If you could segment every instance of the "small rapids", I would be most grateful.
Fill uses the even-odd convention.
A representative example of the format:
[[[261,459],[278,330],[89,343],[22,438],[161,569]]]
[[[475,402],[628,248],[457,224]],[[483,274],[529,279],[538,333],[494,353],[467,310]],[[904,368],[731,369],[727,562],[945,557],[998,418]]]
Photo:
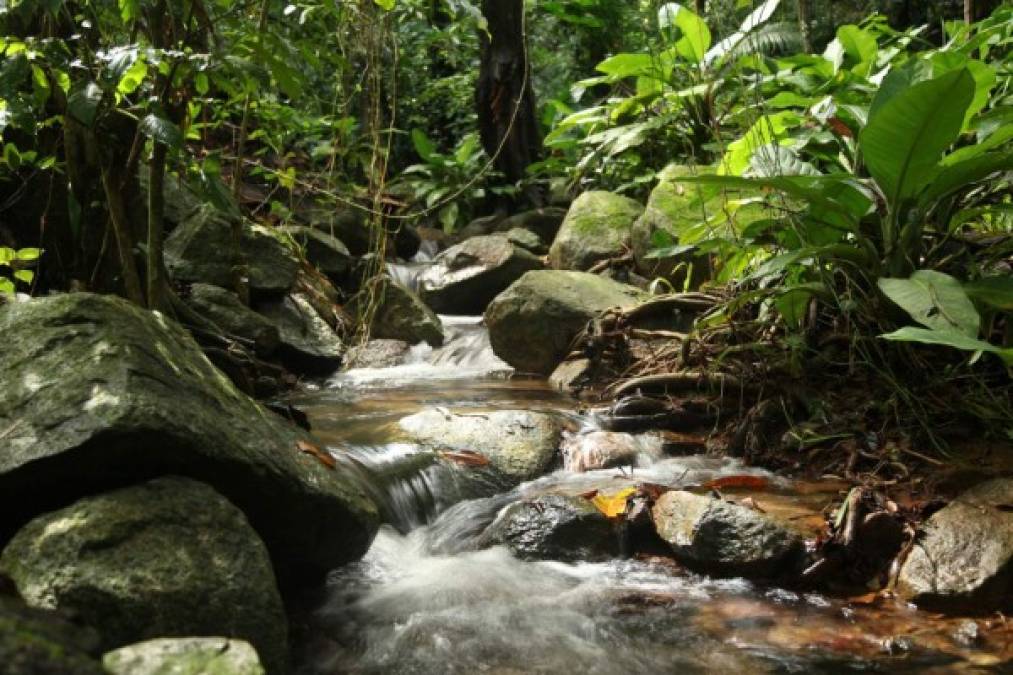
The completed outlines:
[[[961,620],[935,618],[898,603],[876,606],[756,585],[741,579],[715,579],[687,572],[665,558],[620,559],[604,562],[521,561],[502,546],[477,551],[478,538],[504,507],[516,501],[548,494],[581,495],[593,490],[617,490],[643,482],[674,486],[699,485],[723,476],[751,474],[767,479],[771,492],[760,498],[765,508],[789,518],[814,518],[837,497],[834,489],[795,483],[733,461],[704,456],[664,457],[659,439],[651,434],[619,437],[631,447],[632,466],[577,472],[594,454],[593,436],[602,432],[593,416],[578,414],[574,402],[553,392],[544,381],[516,377],[493,355],[479,318],[443,317],[449,337],[444,348],[415,347],[410,363],[395,368],[344,372],[294,402],[308,413],[317,434],[341,461],[362,475],[386,521],[363,560],[332,572],[326,594],[310,616],[299,649],[299,672],[308,675],[340,673],[592,673],[701,673],[980,672],[1000,660],[982,646],[960,642]],[[520,409],[556,412],[568,420],[564,455],[553,472],[515,487],[499,485],[480,470],[440,460],[436,453],[403,440],[396,422],[428,406],[460,411]]]

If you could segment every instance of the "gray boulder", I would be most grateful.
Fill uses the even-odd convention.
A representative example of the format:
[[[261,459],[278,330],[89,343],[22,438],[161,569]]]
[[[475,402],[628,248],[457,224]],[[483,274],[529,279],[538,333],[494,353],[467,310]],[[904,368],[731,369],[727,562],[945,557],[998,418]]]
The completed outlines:
[[[154,637],[198,635],[228,635],[250,640],[273,670],[282,671],[287,665],[287,623],[267,550],[240,510],[206,484],[183,478],[167,477],[139,485],[83,499],[66,508],[36,518],[18,532],[0,556],[0,569],[13,579],[27,604],[44,609],[73,611],[101,634],[106,650]]]
[[[279,330],[280,346],[277,352],[278,357],[290,370],[311,375],[328,375],[340,367],[345,348],[341,338],[317,311],[308,297],[301,293],[293,293],[281,299],[257,303],[257,310]]]
[[[544,255],[547,251],[547,246],[538,235],[530,230],[519,228],[515,228],[504,233],[509,242],[526,250],[536,255]]]
[[[249,273],[249,285],[251,292],[267,297],[275,297],[283,295],[293,288],[299,269],[299,262],[293,253],[266,228],[258,225],[254,225],[244,230],[241,248]]]
[[[535,478],[547,471],[555,458],[561,435],[561,422],[556,416],[546,413],[506,410],[483,413],[455,414],[443,409],[427,409],[399,421],[399,426],[406,439],[437,450],[464,450],[479,453],[488,459],[491,467],[507,479],[515,483]]]
[[[638,202],[623,196],[603,191],[591,191],[580,195],[572,204],[549,250],[549,265],[554,269],[587,270],[600,261],[621,256],[629,245],[631,228],[644,209]]]
[[[509,217],[497,223],[495,230],[502,232],[507,232],[517,229],[527,230],[534,233],[542,242],[553,242],[567,213],[567,209],[556,207],[545,207],[519,213]]]
[[[340,283],[347,278],[354,266],[354,259],[348,249],[342,241],[318,229],[299,225],[289,225],[278,228],[279,232],[290,238],[302,249],[306,259],[310,264],[336,282]]]
[[[804,550],[804,542],[799,533],[785,527],[766,515],[742,505],[730,503],[723,500],[684,491],[671,491],[664,494],[657,500],[652,513],[657,534],[671,546],[677,560],[691,568],[713,575],[766,578],[789,572],[800,560]]]
[[[515,502],[506,507],[489,526],[479,539],[479,546],[505,545],[518,557],[524,559],[545,559],[569,561],[592,561],[614,558],[620,555],[619,537],[608,519],[585,498],[554,495],[544,495],[531,500]]]
[[[52,296],[0,308],[0,334],[19,336],[0,352],[0,427],[5,434],[0,452],[0,544],[31,517],[63,506],[81,497],[167,473],[182,474],[209,484],[241,508],[270,551],[279,577],[299,584],[361,556],[371,543],[379,517],[353,473],[327,465],[298,445],[309,437],[242,394],[208,361],[189,335],[175,323],[114,297],[80,293]]]
[[[343,205],[336,208],[312,208],[300,214],[303,220],[309,226],[341,241],[353,256],[361,256],[370,252],[373,239],[368,213],[358,208]],[[421,241],[418,232],[412,227],[402,223],[387,229],[388,249],[403,259],[410,259],[418,251]]]
[[[104,675],[105,671],[96,657],[100,650],[99,635],[92,629],[86,629],[70,621],[60,613],[25,606],[19,599],[0,595],[0,671],[7,675]]]
[[[1013,610],[1013,513],[1008,509],[1013,502],[1013,479],[1003,478],[989,481],[969,490],[929,518],[920,532],[900,571],[897,588],[900,595],[921,607],[935,611],[981,613]]]
[[[491,235],[471,238],[441,253],[420,277],[420,291],[425,302],[437,312],[448,314],[473,315],[482,313],[492,300],[526,272],[543,268],[542,262],[531,252],[512,243],[503,235]]]
[[[253,646],[242,640],[219,637],[189,637],[156,639],[127,646],[108,653],[103,658],[103,665],[109,675],[265,675],[265,670]]]
[[[348,353],[344,369],[369,368],[389,368],[403,364],[409,356],[411,345],[404,341],[385,339],[369,340],[366,344],[351,348]]]
[[[548,375],[569,353],[573,339],[593,319],[607,309],[618,307],[632,307],[648,296],[636,288],[591,274],[580,272],[542,270],[528,272],[493,301],[485,311],[485,321],[489,329],[491,344],[496,355],[520,371]]]
[[[629,433],[608,431],[593,431],[588,433],[575,433],[564,432],[564,437],[561,447],[564,468],[569,471],[582,472],[624,466],[635,466],[659,458],[662,453],[662,442],[659,436],[643,435],[635,436]]]
[[[365,303],[375,303],[369,333],[371,338],[397,340],[415,344],[423,341],[434,347],[438,347],[443,344],[445,337],[441,321],[431,309],[412,291],[386,276],[381,276],[372,280],[367,287],[346,305],[346,310],[354,316],[363,313]]]
[[[194,310],[223,330],[232,335],[245,338],[253,343],[257,354],[263,357],[269,356],[280,346],[280,335],[277,327],[265,318],[242,303],[236,294],[218,286],[197,283],[192,286],[186,301]]]

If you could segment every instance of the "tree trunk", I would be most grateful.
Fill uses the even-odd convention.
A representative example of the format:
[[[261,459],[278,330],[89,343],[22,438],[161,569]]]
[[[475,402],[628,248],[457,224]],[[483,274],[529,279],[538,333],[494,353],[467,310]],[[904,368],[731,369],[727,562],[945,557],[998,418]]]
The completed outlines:
[[[972,24],[976,20],[975,9],[975,4],[974,0],[964,0],[964,19],[967,24]]]
[[[115,160],[102,168],[102,181],[108,206],[111,223],[119,254],[121,271],[126,297],[139,306],[145,307],[145,298],[133,253],[134,245],[134,236],[121,187],[123,183],[122,169],[116,169]]]
[[[701,18],[704,17],[706,10],[706,0],[695,0],[695,4],[696,12]]]
[[[797,8],[798,20],[803,44],[803,48],[806,53],[812,53],[813,49],[812,36],[811,9],[811,0],[797,0]]]
[[[477,110],[481,139],[486,152],[495,159],[494,166],[504,175],[507,182],[512,184],[525,177],[525,168],[538,159],[541,147],[541,139],[535,112],[535,100],[529,76],[530,70],[527,61],[524,28],[524,0],[483,0],[482,11],[488,23],[488,33],[480,32],[481,57],[476,96]],[[528,194],[526,198],[538,205],[541,200],[538,194]]]

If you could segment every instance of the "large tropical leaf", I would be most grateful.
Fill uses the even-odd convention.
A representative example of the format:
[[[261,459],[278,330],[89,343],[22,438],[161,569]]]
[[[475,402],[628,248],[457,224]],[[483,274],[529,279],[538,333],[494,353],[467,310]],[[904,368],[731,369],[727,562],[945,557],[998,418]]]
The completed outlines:
[[[931,270],[918,270],[907,279],[883,278],[877,283],[883,293],[903,309],[917,322],[935,331],[954,331],[970,338],[977,338],[980,330],[980,316],[958,280],[946,274]]]
[[[975,94],[975,80],[967,69],[960,69],[945,74],[937,78],[915,84],[895,95],[872,115],[860,136],[860,144],[868,169],[884,193],[891,207],[896,208],[905,200],[920,191],[933,177],[942,154],[959,136],[966,112]]]
[[[935,330],[913,327],[906,327],[892,333],[881,335],[881,338],[893,341],[906,342],[913,342],[951,347],[965,351],[995,353],[1008,365],[1013,364],[1013,349],[1004,349],[983,340],[969,336],[954,330]]]
[[[1013,277],[1007,276],[992,276],[965,283],[963,288],[971,298],[991,307],[1006,311],[1013,311]]]
[[[711,33],[705,22],[696,14],[677,2],[670,2],[665,4],[659,9],[658,16],[659,28],[664,31],[670,31],[674,28],[678,29],[678,39],[675,45],[677,53],[687,60],[696,63],[702,61],[711,44]]]
[[[983,180],[1000,171],[1013,170],[1013,149],[989,153],[953,164],[941,166],[936,176],[919,197],[920,204],[923,209],[931,207],[933,203],[954,194],[965,188]]]

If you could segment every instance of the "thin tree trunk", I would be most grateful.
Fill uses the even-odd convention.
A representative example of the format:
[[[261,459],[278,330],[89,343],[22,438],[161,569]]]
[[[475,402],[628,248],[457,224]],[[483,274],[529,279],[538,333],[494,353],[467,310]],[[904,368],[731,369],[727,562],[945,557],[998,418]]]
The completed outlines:
[[[167,307],[163,292],[167,281],[163,278],[164,262],[163,258],[164,244],[164,184],[166,165],[167,146],[155,141],[149,166],[148,219],[148,229],[146,259],[147,302],[150,309],[166,312]]]
[[[964,19],[966,23],[970,25],[976,20],[975,5],[974,0],[964,0]]]
[[[706,8],[706,0],[695,0],[696,13],[701,17],[705,16]]]
[[[811,3],[812,0],[797,0],[797,11],[800,30],[803,44],[803,48],[806,53],[811,53],[813,50],[811,23],[811,16],[812,12]]]
[[[102,181],[115,237],[119,253],[122,277],[127,298],[139,306],[145,307],[145,298],[136,264],[133,257],[134,239],[121,188],[122,182],[120,172],[110,166],[102,166]]]
[[[511,185],[525,177],[527,167],[539,158],[541,139],[535,112],[535,100],[530,79],[530,66],[527,61],[524,28],[524,0],[483,0],[482,11],[488,23],[488,32],[480,32],[481,57],[476,99],[480,133],[483,145],[490,157],[495,157],[494,165]],[[526,195],[529,201],[540,205],[541,197],[534,193]]]

